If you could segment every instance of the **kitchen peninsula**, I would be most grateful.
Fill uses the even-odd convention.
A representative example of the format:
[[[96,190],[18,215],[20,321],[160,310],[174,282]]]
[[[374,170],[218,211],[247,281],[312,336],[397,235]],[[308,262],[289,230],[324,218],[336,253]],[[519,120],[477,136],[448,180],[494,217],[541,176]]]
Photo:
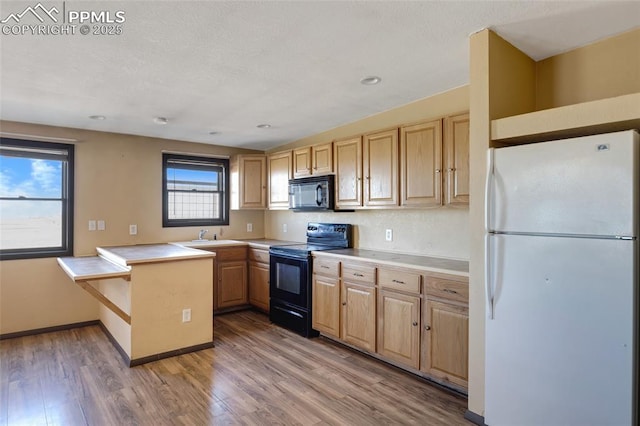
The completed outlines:
[[[127,365],[132,366],[183,353],[213,347],[212,299],[213,261],[215,253],[167,244],[154,244],[114,247],[97,247],[98,256],[58,258],[58,263],[71,279],[95,297],[101,302],[99,321],[124,359]]]

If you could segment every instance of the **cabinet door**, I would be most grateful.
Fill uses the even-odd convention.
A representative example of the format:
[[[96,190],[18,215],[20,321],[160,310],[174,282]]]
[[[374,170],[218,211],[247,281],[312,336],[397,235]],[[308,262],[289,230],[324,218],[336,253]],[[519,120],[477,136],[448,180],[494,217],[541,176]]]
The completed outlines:
[[[262,156],[242,156],[239,160],[239,185],[240,189],[239,194],[240,199],[239,206],[240,209],[264,209],[266,206],[266,157]]]
[[[289,206],[289,193],[288,182],[292,177],[292,151],[285,152],[269,155],[268,160],[268,169],[269,193],[268,204],[270,209],[287,209]]]
[[[319,331],[324,334],[339,338],[340,334],[340,292],[339,279],[314,274],[312,286],[312,328]]]
[[[325,144],[314,145],[312,148],[312,162],[313,174],[329,174],[333,172],[333,147],[332,142]]]
[[[373,207],[378,206],[395,206],[399,205],[398,166],[398,129],[394,129],[388,131],[380,132],[375,134],[365,135],[363,141],[363,169],[364,179],[363,183],[364,193],[364,205]]]
[[[235,261],[231,262],[218,262],[217,269],[218,286],[217,303],[218,308],[222,308],[242,305],[247,303],[247,268],[246,261]]]
[[[311,161],[311,147],[303,147],[305,148],[300,148],[293,151],[293,174],[295,178],[309,176],[312,174]]]
[[[434,120],[434,121],[403,127],[400,132],[401,192],[401,205],[415,207],[434,207],[442,204],[442,120]]]
[[[468,205],[469,201],[469,114],[456,115],[445,119],[446,124],[445,147],[446,195],[445,203],[449,205]]]
[[[334,143],[334,155],[336,175],[335,202],[336,208],[352,208],[362,206],[362,146],[361,137],[349,139]]]
[[[423,328],[422,351],[421,370],[435,377],[461,386],[466,388],[468,379],[468,307],[434,301],[427,299],[423,315]]]
[[[371,352],[375,352],[376,348],[376,291],[375,287],[365,286],[343,281],[341,298],[342,316],[341,339],[350,344]]]
[[[258,308],[266,312],[269,310],[269,273],[270,271],[269,266],[270,265],[256,262],[249,262],[249,303]]]
[[[420,352],[420,297],[401,294],[380,288],[378,299],[378,353],[388,359],[402,363],[415,369],[419,368]]]

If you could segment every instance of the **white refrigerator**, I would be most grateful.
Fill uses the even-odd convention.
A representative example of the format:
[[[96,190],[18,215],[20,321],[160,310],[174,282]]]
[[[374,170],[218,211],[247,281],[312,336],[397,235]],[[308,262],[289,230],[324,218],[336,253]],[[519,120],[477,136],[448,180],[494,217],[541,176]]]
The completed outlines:
[[[487,316],[485,327],[485,424],[492,426],[629,426],[638,424],[638,294],[639,136],[635,130],[495,149],[489,149],[485,212],[486,224],[485,273]]]

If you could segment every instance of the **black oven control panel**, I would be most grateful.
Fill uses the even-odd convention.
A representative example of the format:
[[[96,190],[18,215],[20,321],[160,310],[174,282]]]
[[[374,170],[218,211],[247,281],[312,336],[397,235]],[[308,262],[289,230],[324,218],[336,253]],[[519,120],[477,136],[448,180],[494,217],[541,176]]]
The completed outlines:
[[[352,247],[352,224],[339,224],[317,223],[308,223],[306,235],[307,237],[307,242],[311,244],[324,244],[344,248]]]

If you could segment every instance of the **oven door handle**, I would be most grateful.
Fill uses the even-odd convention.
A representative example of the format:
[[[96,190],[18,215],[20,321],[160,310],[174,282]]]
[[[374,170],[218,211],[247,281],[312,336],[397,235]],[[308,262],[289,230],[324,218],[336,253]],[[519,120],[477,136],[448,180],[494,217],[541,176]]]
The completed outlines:
[[[301,319],[303,319],[303,315],[300,314],[300,313],[287,309],[282,308],[282,307],[276,305],[271,307],[273,307],[273,309],[282,311],[286,313],[297,317]]]

